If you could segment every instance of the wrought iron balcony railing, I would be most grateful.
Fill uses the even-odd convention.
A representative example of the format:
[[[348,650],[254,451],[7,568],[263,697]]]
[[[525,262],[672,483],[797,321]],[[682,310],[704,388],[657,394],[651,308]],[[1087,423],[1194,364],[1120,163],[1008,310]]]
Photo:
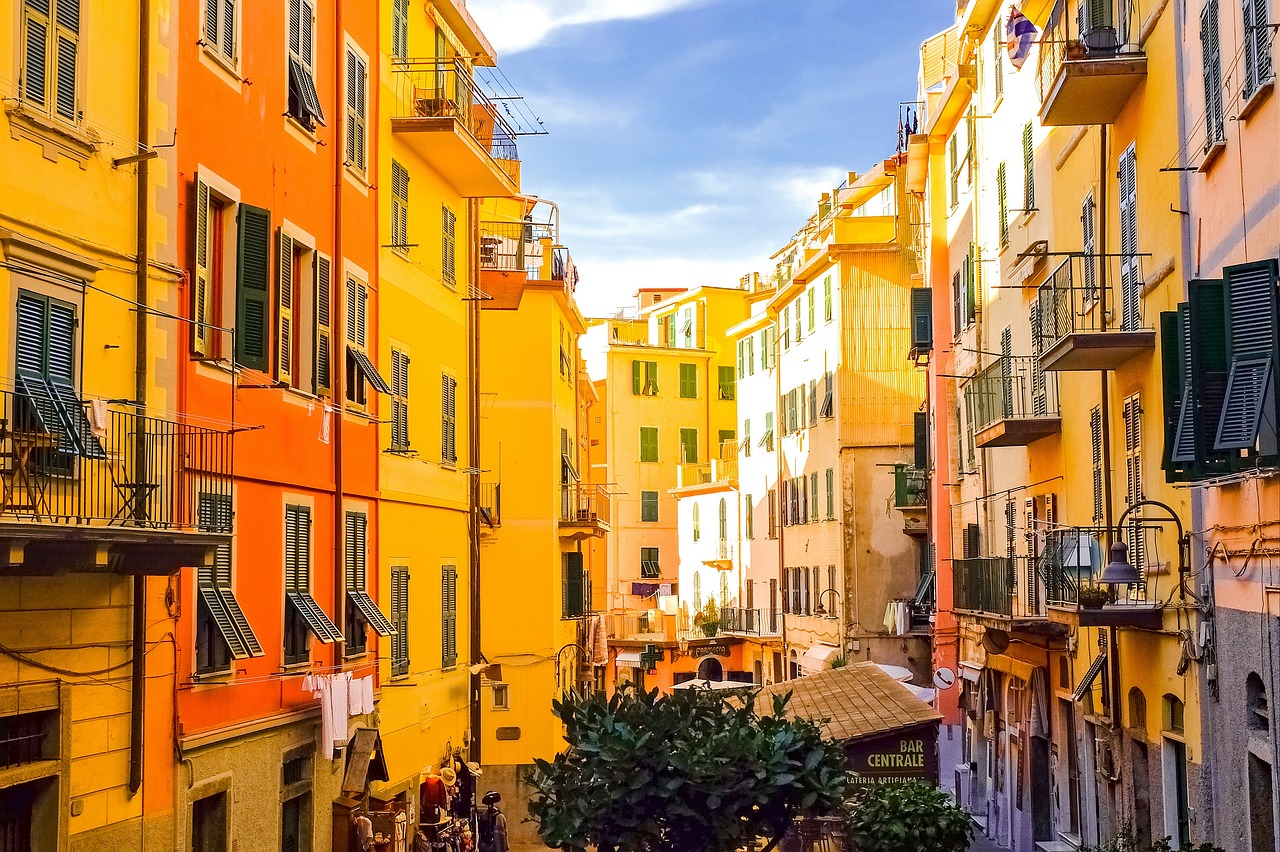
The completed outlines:
[[[1056,374],[1045,372],[1038,357],[1011,356],[998,358],[980,372],[965,391],[966,405],[969,405],[978,444],[982,446],[1024,445],[1035,439],[1057,431],[1060,424]]]
[[[1104,255],[1086,254],[1068,256],[1038,289],[1032,319],[1033,342],[1045,370],[1113,369],[1138,353],[1154,346],[1154,331],[1146,321],[1141,291],[1144,280],[1142,253]]]
[[[229,433],[138,414],[130,409],[85,405],[71,393],[49,393],[47,382],[19,379],[20,391],[0,391],[0,520],[80,525],[143,527],[151,529],[230,532],[230,510],[218,520],[197,517],[200,502],[231,500],[232,439]]]
[[[591,524],[608,525],[610,520],[610,497],[608,492],[603,486],[591,484],[579,483],[561,486],[561,515],[560,520],[562,524]]]
[[[1041,584],[1032,560],[1024,556],[956,559],[953,565],[954,606],[956,610],[1005,618],[1035,618],[1044,616],[1044,600]]]
[[[782,618],[780,610],[774,609],[746,608],[727,607],[720,610],[720,630],[728,634],[738,634],[758,636],[781,635]]]
[[[928,502],[929,480],[927,471],[922,470],[903,464],[895,464],[894,469],[895,488],[894,495],[896,509],[918,509],[926,507]]]
[[[501,484],[497,482],[481,482],[479,486],[479,502],[477,508],[481,521],[490,528],[495,528],[501,525]]]
[[[1139,42],[1140,5],[1129,0],[1057,0],[1040,40],[1037,67],[1037,89],[1041,103],[1042,122],[1048,126],[1112,123],[1146,73],[1146,56]]]

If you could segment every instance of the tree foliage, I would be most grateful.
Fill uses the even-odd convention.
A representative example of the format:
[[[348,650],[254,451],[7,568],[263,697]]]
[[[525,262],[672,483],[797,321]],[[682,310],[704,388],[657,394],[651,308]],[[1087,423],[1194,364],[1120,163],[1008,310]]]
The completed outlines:
[[[857,852],[900,852],[904,850],[928,850],[932,852],[967,852],[971,844],[972,830],[969,816],[952,802],[945,793],[930,785],[919,783],[870,787],[861,793],[853,804],[848,822],[849,837]]]
[[[564,724],[569,748],[550,762],[538,760],[534,776],[537,792],[528,806],[546,845],[580,852],[593,844],[603,852],[730,852],[759,837],[779,838],[796,816],[814,817],[839,812],[850,787],[847,762],[841,747],[823,739],[819,727],[808,721],[784,718],[786,698],[776,698],[771,714],[757,714],[753,699],[700,689],[681,690],[668,696],[622,689],[607,699],[602,693],[552,702],[554,711]]]

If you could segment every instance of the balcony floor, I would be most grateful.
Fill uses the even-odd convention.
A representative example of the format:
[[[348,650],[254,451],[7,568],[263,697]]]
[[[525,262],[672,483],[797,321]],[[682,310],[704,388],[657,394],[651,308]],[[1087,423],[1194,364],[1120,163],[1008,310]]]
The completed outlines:
[[[1007,418],[1000,419],[975,434],[975,443],[979,448],[1014,446],[1026,446],[1042,438],[1061,433],[1061,417],[1037,416],[1039,417]]]
[[[1154,330],[1141,329],[1130,331],[1080,332],[1068,333],[1040,356],[1044,371],[1086,371],[1115,370],[1137,355],[1154,350],[1156,336]]]
[[[1089,627],[1122,627],[1146,630],[1162,630],[1164,608],[1151,605],[1125,604],[1127,605],[1110,605],[1099,608],[1093,608],[1062,606],[1053,606],[1049,608],[1050,618],[1070,626]]]
[[[471,134],[461,119],[453,116],[411,116],[392,118],[392,132],[408,147],[421,157],[438,172],[464,197],[512,197],[519,191],[518,184]]]
[[[1041,107],[1041,123],[1046,126],[1073,126],[1111,124],[1115,122],[1123,108],[1141,82],[1146,79],[1147,57],[1141,54],[1126,54],[1101,58],[1068,59],[1064,60]]]
[[[177,531],[132,525],[71,525],[40,522],[0,521],[0,571],[9,575],[46,575],[70,572],[97,572],[131,575],[166,576],[184,568],[211,565],[217,547],[230,542],[230,534]]]

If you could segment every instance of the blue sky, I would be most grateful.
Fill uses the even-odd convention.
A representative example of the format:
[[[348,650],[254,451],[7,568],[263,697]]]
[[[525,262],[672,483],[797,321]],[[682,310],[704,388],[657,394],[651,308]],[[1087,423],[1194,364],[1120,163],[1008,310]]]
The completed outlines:
[[[522,141],[523,189],[560,204],[563,242],[568,245],[583,276],[576,296],[585,314],[602,317],[629,303],[637,286],[731,284],[750,271],[766,271],[768,258],[806,221],[821,192],[840,183],[849,169],[861,172],[895,152],[897,103],[915,96],[919,44],[950,24],[953,2],[845,0],[470,0],[468,8],[498,49],[500,67],[551,133]]]

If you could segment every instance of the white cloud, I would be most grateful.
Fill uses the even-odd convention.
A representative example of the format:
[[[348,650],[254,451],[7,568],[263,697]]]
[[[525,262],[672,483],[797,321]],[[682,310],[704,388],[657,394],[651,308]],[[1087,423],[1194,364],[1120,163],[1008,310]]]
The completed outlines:
[[[520,52],[536,46],[546,40],[554,31],[563,27],[628,19],[641,19],[669,13],[704,3],[709,0],[474,0],[468,8],[500,55]]]

